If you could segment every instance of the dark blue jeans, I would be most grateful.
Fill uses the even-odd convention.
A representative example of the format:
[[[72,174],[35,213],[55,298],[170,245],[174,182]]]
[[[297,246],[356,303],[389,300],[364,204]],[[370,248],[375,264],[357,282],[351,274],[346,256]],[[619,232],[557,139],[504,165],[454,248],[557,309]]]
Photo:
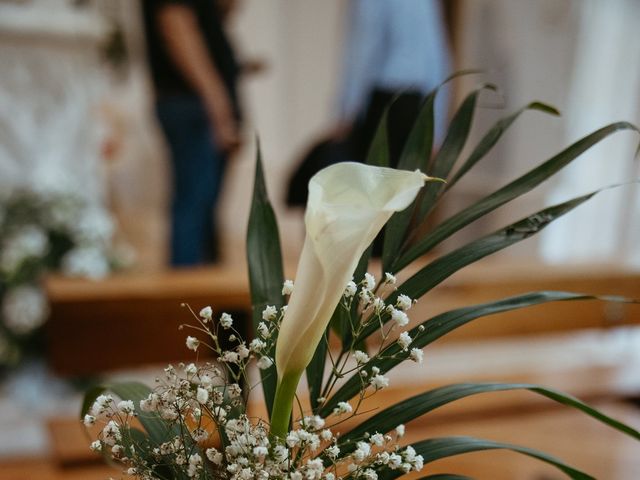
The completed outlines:
[[[212,131],[207,114],[201,102],[196,96],[184,95],[162,96],[156,102],[156,113],[170,149],[172,170],[171,241],[170,263],[174,266],[189,266],[217,260],[217,249],[215,221],[215,208],[220,192],[226,159],[223,153],[216,147],[212,137]]]

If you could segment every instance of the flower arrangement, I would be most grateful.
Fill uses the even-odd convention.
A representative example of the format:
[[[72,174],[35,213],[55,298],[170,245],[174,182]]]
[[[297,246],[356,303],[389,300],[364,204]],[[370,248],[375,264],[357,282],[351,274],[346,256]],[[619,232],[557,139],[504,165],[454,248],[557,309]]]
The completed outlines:
[[[98,437],[90,447],[125,465],[127,473],[141,479],[250,479],[331,480],[342,479],[388,480],[421,470],[439,458],[487,449],[508,449],[545,461],[576,480],[593,478],[545,453],[519,446],[468,437],[431,438],[408,445],[403,444],[404,424],[443,405],[465,397],[486,392],[526,389],[578,410],[638,440],[640,432],[561,392],[530,384],[470,383],[444,386],[403,400],[361,420],[363,401],[389,385],[389,372],[401,362],[423,362],[423,348],[455,329],[483,316],[549,302],[595,299],[585,294],[552,291],[536,292],[444,312],[409,329],[409,312],[414,301],[464,266],[536,234],[547,225],[592,197],[597,191],[547,208],[430,261],[401,283],[394,275],[463,227],[539,185],[596,143],[618,130],[637,128],[625,122],[608,125],[581,139],[531,171],[419,236],[420,228],[440,198],[493,147],[510,124],[527,109],[557,114],[554,108],[536,101],[496,123],[454,172],[468,135],[477,100],[484,86],[468,95],[455,115],[440,151],[432,157],[435,91],[427,97],[401,157],[399,169],[389,169],[385,119],[381,123],[365,164],[341,163],[322,170],[311,179],[305,221],[307,232],[294,283],[284,278],[277,223],[266,192],[259,152],[247,240],[247,248],[255,339],[241,339],[229,314],[215,318],[211,306],[196,313],[185,346],[196,353],[206,348],[216,355],[216,361],[167,367],[153,389],[136,382],[97,386],[87,393],[81,413],[86,426],[98,425]],[[379,279],[367,272],[373,239],[387,223]],[[259,419],[248,410],[248,397],[258,385],[262,389],[267,417]],[[444,480],[465,478],[457,475],[428,475],[423,478]],[[300,380],[306,372],[307,393],[303,394]],[[251,363],[257,366],[259,381],[252,374]],[[222,339],[231,342],[232,348],[222,348]]]
[[[113,225],[111,218],[98,208],[89,206],[75,194],[31,188],[21,188],[0,194],[0,365],[10,366],[16,363],[26,349],[37,340],[37,335],[47,318],[48,304],[40,283],[43,274],[48,271],[61,271],[68,275],[98,278],[107,274],[112,268],[110,248]]]

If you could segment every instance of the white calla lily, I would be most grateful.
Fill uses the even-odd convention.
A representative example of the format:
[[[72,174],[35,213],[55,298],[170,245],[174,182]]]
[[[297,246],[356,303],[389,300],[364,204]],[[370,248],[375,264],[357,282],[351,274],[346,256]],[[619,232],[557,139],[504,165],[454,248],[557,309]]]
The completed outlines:
[[[278,375],[278,383],[272,419],[272,432],[277,435],[284,432],[288,426],[293,398],[300,377],[309,363],[347,284],[350,280],[361,256],[394,212],[400,211],[408,207],[429,177],[418,171],[413,172],[388,168],[369,166],[359,163],[346,162],[331,166],[317,173],[309,182],[309,194],[305,218],[306,236],[295,280],[295,289],[292,294],[279,332],[276,348],[276,364]]]

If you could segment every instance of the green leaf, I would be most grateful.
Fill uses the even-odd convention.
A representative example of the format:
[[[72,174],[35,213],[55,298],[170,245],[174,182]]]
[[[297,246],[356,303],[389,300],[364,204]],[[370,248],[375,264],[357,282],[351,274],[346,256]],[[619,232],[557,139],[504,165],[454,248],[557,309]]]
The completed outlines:
[[[432,152],[434,132],[434,105],[438,89],[434,89],[425,99],[418,116],[412,128],[399,160],[398,169],[412,170],[419,169],[426,170]],[[388,266],[396,259],[407,229],[411,222],[418,200],[415,201],[403,211],[395,213],[388,222],[385,231],[382,260],[383,272],[389,270]]]
[[[559,116],[560,112],[552,106],[539,102],[532,102],[510,115],[501,119],[487,132],[467,159],[450,180],[448,180],[445,190],[448,190],[491,150],[514,121],[523,113],[528,110],[537,110],[552,115]]]
[[[423,456],[424,463],[427,464],[443,458],[473,452],[500,449],[508,450],[538,459],[555,467],[574,480],[595,480],[593,477],[564,463],[560,460],[548,454],[529,448],[511,444],[491,441],[472,437],[460,436],[452,436],[425,440],[412,444],[417,453]],[[403,475],[402,471],[388,471],[379,476],[379,480],[391,480]]]
[[[306,370],[310,403],[313,410],[317,409],[319,404],[318,399],[321,395],[325,366],[328,344],[328,337],[330,329],[330,325],[317,346],[311,361],[307,367]],[[337,309],[334,313],[334,318],[339,311],[338,309]]]
[[[470,223],[510,201],[529,191],[559,171],[592,146],[618,130],[633,130],[638,131],[637,127],[627,122],[619,122],[611,124],[596,131],[573,144],[561,152],[529,172],[495,192],[446,220],[419,241],[404,254],[393,266],[393,271],[397,272],[419,257],[430,251],[435,246]]]
[[[465,145],[468,138],[479,95],[484,90],[497,90],[495,86],[490,84],[484,84],[467,96],[453,118],[441,147],[434,158],[432,164],[426,173],[431,176],[444,179],[448,177]],[[420,222],[433,209],[440,193],[445,185],[441,183],[428,183],[425,187],[421,200],[418,217]]]
[[[471,242],[435,260],[424,267],[408,279],[393,293],[387,299],[387,303],[394,304],[399,294],[404,294],[414,299],[419,298],[454,273],[466,266],[489,255],[521,241],[537,233],[558,218],[586,201],[601,190],[598,190],[551,207],[546,208],[523,219],[486,236]],[[361,339],[365,338],[377,330],[378,326],[375,322],[371,322],[362,330]],[[384,322],[390,319],[389,313],[382,316]]]
[[[454,73],[426,96],[419,113],[410,132],[399,159],[398,168],[412,171],[417,169],[427,172],[433,148],[434,128],[434,109],[436,96],[441,88],[450,81],[462,75],[481,73],[477,70],[468,70]],[[416,205],[422,204],[419,197],[406,209],[393,215],[386,228],[383,250],[383,273],[391,270],[392,262],[396,259],[408,228],[415,213]]]
[[[406,423],[440,407],[465,397],[490,392],[495,392],[515,390],[528,390],[546,397],[557,402],[579,410],[609,426],[640,440],[640,432],[604,414],[574,397],[555,390],[532,384],[486,383],[465,383],[446,386],[422,393],[402,401],[381,411],[342,436],[339,441],[343,454],[349,453],[355,449],[355,442],[361,439],[366,432],[376,432],[385,433],[394,429],[397,425]]]
[[[622,299],[607,297],[597,297],[567,292],[545,291],[547,292],[535,292],[511,297],[492,302],[469,306],[445,312],[435,316],[410,330],[409,335],[414,339],[411,348],[422,348],[432,343],[452,331],[476,319],[491,315],[555,301],[587,300],[597,298],[614,301],[622,301]],[[357,374],[353,374],[328,401],[319,414],[324,417],[328,416],[340,401],[347,401],[357,395],[361,387],[361,377]],[[391,358],[377,359],[373,358],[367,365],[365,369],[369,370],[374,366],[378,368],[383,375],[405,359],[403,358]],[[384,351],[386,357],[400,352],[400,346],[394,343]]]
[[[247,235],[247,260],[249,271],[249,280],[251,293],[253,326],[255,332],[262,318],[261,313],[267,305],[272,305],[278,308],[283,307],[282,287],[284,279],[281,250],[277,222],[274,212],[269,200],[263,174],[262,160],[259,144],[257,142],[257,152],[253,196],[249,219]],[[270,416],[272,409],[277,380],[275,364],[267,369],[260,371],[266,406]],[[274,354],[273,348],[266,353],[273,358]]]
[[[384,167],[389,167],[389,155],[388,132],[387,126],[389,109],[395,100],[395,98],[385,109],[376,129],[372,142],[367,153],[366,163],[369,165]]]

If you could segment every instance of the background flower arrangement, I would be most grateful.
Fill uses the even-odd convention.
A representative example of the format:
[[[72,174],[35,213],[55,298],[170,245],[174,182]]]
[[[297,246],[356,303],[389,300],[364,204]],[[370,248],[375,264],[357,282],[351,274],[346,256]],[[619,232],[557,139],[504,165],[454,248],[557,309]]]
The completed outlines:
[[[468,95],[453,118],[442,148],[432,157],[435,91],[427,97],[396,169],[389,169],[385,119],[381,122],[365,165],[348,163],[328,167],[312,178],[305,220],[307,234],[294,283],[284,278],[276,218],[268,200],[259,153],[247,240],[247,254],[253,306],[254,339],[241,339],[227,313],[214,320],[210,306],[194,315],[193,335],[186,338],[186,347],[197,352],[209,348],[219,359],[214,363],[169,366],[153,389],[134,382],[98,386],[87,393],[81,413],[86,426],[100,425],[93,449],[126,465],[128,474],[144,479],[338,479],[389,480],[421,469],[439,458],[488,449],[507,449],[545,461],[575,480],[593,478],[547,454],[521,446],[468,437],[432,438],[401,446],[405,423],[446,404],[479,393],[525,389],[579,410],[640,441],[640,433],[566,394],[537,385],[489,383],[450,384],[409,398],[367,417],[361,417],[363,401],[389,385],[389,371],[402,362],[422,363],[425,347],[449,332],[483,316],[547,302],[595,299],[599,297],[569,292],[534,292],[445,312],[409,328],[410,305],[461,268],[535,234],[597,193],[593,192],[543,209],[422,265],[402,283],[394,276],[465,226],[539,185],[596,143],[616,131],[637,128],[625,122],[611,124],[588,135],[524,175],[419,236],[430,213],[444,194],[491,150],[511,123],[527,109],[557,115],[554,108],[536,101],[505,117],[492,127],[464,160],[460,160],[480,91],[493,86],[485,85]],[[371,252],[370,243],[386,222],[386,234],[379,277],[367,272]],[[254,418],[247,409],[249,393],[258,386],[262,388],[268,418]],[[259,382],[248,370],[249,363],[256,362],[260,373]],[[462,479],[460,475],[426,475],[432,479]],[[306,372],[307,392],[303,393],[298,382]],[[222,349],[220,339],[231,341],[232,349]],[[337,350],[330,348],[330,336],[340,345]],[[628,301],[607,296],[610,301]]]
[[[107,274],[114,266],[111,245],[113,222],[103,210],[89,206],[78,196],[72,193],[29,188],[21,188],[0,194],[0,366],[14,365],[26,351],[34,351],[41,347],[39,334],[48,314],[47,300],[41,286],[42,275],[49,271],[60,271],[68,275],[99,278]]]

